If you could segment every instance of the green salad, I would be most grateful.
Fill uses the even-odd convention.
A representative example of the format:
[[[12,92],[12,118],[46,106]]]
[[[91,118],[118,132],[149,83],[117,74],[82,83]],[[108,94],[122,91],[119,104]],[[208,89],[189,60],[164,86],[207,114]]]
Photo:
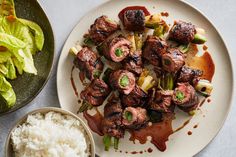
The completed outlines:
[[[25,19],[17,18],[15,13],[14,2],[13,0],[0,0],[0,102],[5,102],[2,104],[0,104],[0,112],[8,109],[14,106],[16,102],[16,96],[11,84],[7,81],[16,79],[19,74],[20,76],[24,72],[32,74],[37,75],[37,70],[34,64],[33,55],[37,52],[42,50],[44,43],[44,35],[42,30],[39,25],[31,21]]]

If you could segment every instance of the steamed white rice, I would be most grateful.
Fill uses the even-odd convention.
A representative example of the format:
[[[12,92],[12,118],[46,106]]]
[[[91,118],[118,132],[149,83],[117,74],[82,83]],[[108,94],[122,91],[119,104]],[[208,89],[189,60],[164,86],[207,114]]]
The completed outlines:
[[[26,122],[14,129],[11,135],[12,142],[14,151],[16,157],[88,157],[90,154],[89,148],[88,148],[90,144],[87,136],[83,127],[78,120],[70,116],[64,115],[54,112],[50,112],[46,114],[37,113],[33,115],[29,115]]]

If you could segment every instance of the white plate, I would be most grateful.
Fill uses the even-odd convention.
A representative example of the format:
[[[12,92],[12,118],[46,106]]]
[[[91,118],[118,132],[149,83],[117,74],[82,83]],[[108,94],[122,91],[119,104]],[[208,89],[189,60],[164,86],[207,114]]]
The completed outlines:
[[[154,147],[153,145],[148,143],[144,145],[138,144],[134,144],[128,140],[129,135],[127,135],[125,139],[120,141],[120,148],[123,152],[116,152],[111,149],[109,152],[105,152],[102,142],[102,138],[94,134],[94,137],[96,145],[96,152],[99,156],[104,157],[117,156],[115,157],[131,156],[135,156],[131,154],[127,154],[123,151],[138,151],[146,149],[150,147],[154,150],[151,155],[147,153],[141,154],[136,154],[137,157],[145,156],[149,155],[161,157],[184,157],[193,156],[205,147],[216,135],[222,126],[226,118],[229,111],[233,89],[233,79],[231,63],[227,49],[221,37],[213,25],[201,13],[191,6],[181,1],[171,0],[125,0],[121,1],[110,1],[103,4],[90,12],[83,17],[74,29],[67,40],[62,51],[59,62],[57,74],[57,87],[59,99],[62,108],[76,113],[79,107],[79,106],[70,82],[70,75],[73,64],[73,57],[68,55],[69,48],[76,44],[77,41],[81,42],[83,35],[94,21],[98,17],[102,15],[108,15],[110,18],[118,20],[117,16],[120,10],[124,8],[124,7],[136,5],[146,6],[151,13],[158,13],[166,10],[170,15],[167,21],[168,23],[172,24],[174,20],[181,19],[185,21],[190,21],[200,27],[204,28],[207,32],[206,36],[208,40],[207,44],[209,53],[210,52],[215,63],[215,73],[213,80],[214,90],[212,94],[210,103],[205,102],[205,103],[201,108],[201,112],[196,115],[185,128],[174,134],[169,137],[169,141],[167,143],[167,149],[165,152],[161,152]],[[177,114],[177,118],[173,123],[174,129],[189,118],[181,112]],[[76,85],[79,91],[83,88],[77,76],[76,79]],[[193,132],[192,136],[187,135],[188,130]],[[194,124],[199,124],[197,129],[193,129]]]

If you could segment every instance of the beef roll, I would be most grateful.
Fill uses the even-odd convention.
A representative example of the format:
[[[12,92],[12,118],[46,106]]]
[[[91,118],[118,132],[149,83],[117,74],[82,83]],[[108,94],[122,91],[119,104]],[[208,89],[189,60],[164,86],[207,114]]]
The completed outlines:
[[[159,66],[160,64],[162,55],[164,55],[166,53],[168,45],[167,44],[163,39],[153,36],[148,36],[148,37],[144,45],[143,53],[143,57],[153,65],[155,66]]]
[[[192,41],[193,41],[195,33],[196,35],[196,30],[194,25],[193,24],[182,21],[178,21],[177,23],[176,21],[174,25],[170,31],[169,35],[169,39],[176,41],[183,44],[187,44],[191,42]]]
[[[143,68],[142,55],[142,51],[135,51],[131,53],[130,54],[127,59],[125,59],[123,63],[124,69],[134,73],[135,74],[140,75],[142,72]]]
[[[84,72],[86,77],[90,80],[92,80],[99,77],[103,70],[104,65],[100,59],[97,54],[87,47],[83,47],[81,51],[78,52],[76,58],[74,60],[74,64],[78,69],[79,67],[80,71]]]
[[[123,117],[122,124],[123,124],[125,128],[129,129],[133,129],[137,130],[142,128],[146,126],[148,121],[148,118],[146,109],[139,107],[136,108],[132,107],[129,107],[125,108],[125,109],[123,113]]]
[[[164,70],[168,72],[175,73],[179,71],[185,63],[184,59],[184,55],[181,52],[181,51],[175,48],[172,48],[168,50],[168,53],[164,54],[162,57],[162,66]]]
[[[117,89],[120,93],[128,95],[128,93],[129,95],[134,88],[135,86],[135,78],[134,74],[126,70],[118,70],[111,73],[109,82],[112,87],[112,88]]]
[[[81,99],[90,104],[94,106],[98,106],[102,105],[107,96],[109,95],[111,90],[110,89],[109,87],[103,80],[99,79],[94,79],[81,93],[80,95]]]
[[[174,111],[174,107],[176,106],[172,104],[172,101],[173,91],[169,90],[161,90],[157,91],[154,91],[152,98],[150,99],[148,105],[149,103],[149,107],[150,109],[151,110],[163,113],[173,113]]]
[[[135,87],[130,94],[127,95],[123,94],[121,96],[121,102],[123,106],[130,107],[140,107],[144,106],[147,100],[148,95],[138,86],[136,85]]]
[[[194,88],[188,83],[178,83],[176,89],[175,87],[174,93],[172,97],[172,101],[181,109],[186,112],[188,112],[197,108],[199,103],[199,99]]]
[[[112,34],[116,31],[120,29],[119,25],[115,22],[109,19],[107,16],[103,15],[95,20],[94,24],[90,25],[89,36],[96,45],[103,42],[104,41]]]
[[[143,10],[128,10],[124,12],[124,16],[123,21],[122,20],[125,29],[129,31],[144,31],[145,27],[145,12],[144,14]]]
[[[104,45],[102,47],[102,52],[103,54],[106,58],[115,62],[120,62],[126,58],[129,55],[131,47],[131,42],[123,37],[116,37],[104,43]]]
[[[191,84],[192,85],[196,83],[200,76],[202,76],[203,72],[203,71],[196,69],[191,68],[186,66],[183,66],[181,69],[181,70],[178,77],[177,82],[187,82]]]
[[[124,136],[124,130],[122,126],[122,114],[123,110],[121,105],[119,101],[115,100],[112,100],[107,103],[104,108],[104,118],[102,122],[103,133],[112,137],[121,138],[125,137]]]

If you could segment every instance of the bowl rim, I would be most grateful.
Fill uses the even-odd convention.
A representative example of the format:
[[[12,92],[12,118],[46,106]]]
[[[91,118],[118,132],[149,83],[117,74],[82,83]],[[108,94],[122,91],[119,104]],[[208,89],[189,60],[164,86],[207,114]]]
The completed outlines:
[[[57,107],[43,107],[29,112],[19,119],[10,130],[7,137],[5,144],[5,153],[4,151],[5,157],[9,157],[8,151],[11,144],[10,142],[11,140],[11,134],[14,129],[21,124],[25,122],[28,116],[33,114],[40,113],[45,113],[43,114],[50,112],[54,112],[61,113],[63,115],[67,115],[71,116],[77,120],[81,122],[80,123],[83,127],[90,141],[91,157],[95,157],[95,144],[94,139],[91,132],[88,127],[83,121],[82,119],[75,114],[67,110],[62,109]]]
[[[38,7],[42,10],[44,15],[45,15],[46,20],[47,20],[50,27],[50,31],[52,32],[53,44],[53,49],[52,54],[53,52],[52,62],[51,62],[49,71],[48,75],[45,80],[41,87],[39,89],[33,96],[33,97],[29,99],[24,103],[16,107],[10,108],[9,110],[2,112],[0,112],[0,117],[16,111],[30,104],[41,92],[44,88],[45,86],[48,82],[52,75],[53,67],[54,67],[56,63],[55,59],[56,55],[56,51],[55,47],[56,49],[55,33],[48,17],[44,9],[43,9],[38,1],[35,1],[36,5],[38,5]]]

